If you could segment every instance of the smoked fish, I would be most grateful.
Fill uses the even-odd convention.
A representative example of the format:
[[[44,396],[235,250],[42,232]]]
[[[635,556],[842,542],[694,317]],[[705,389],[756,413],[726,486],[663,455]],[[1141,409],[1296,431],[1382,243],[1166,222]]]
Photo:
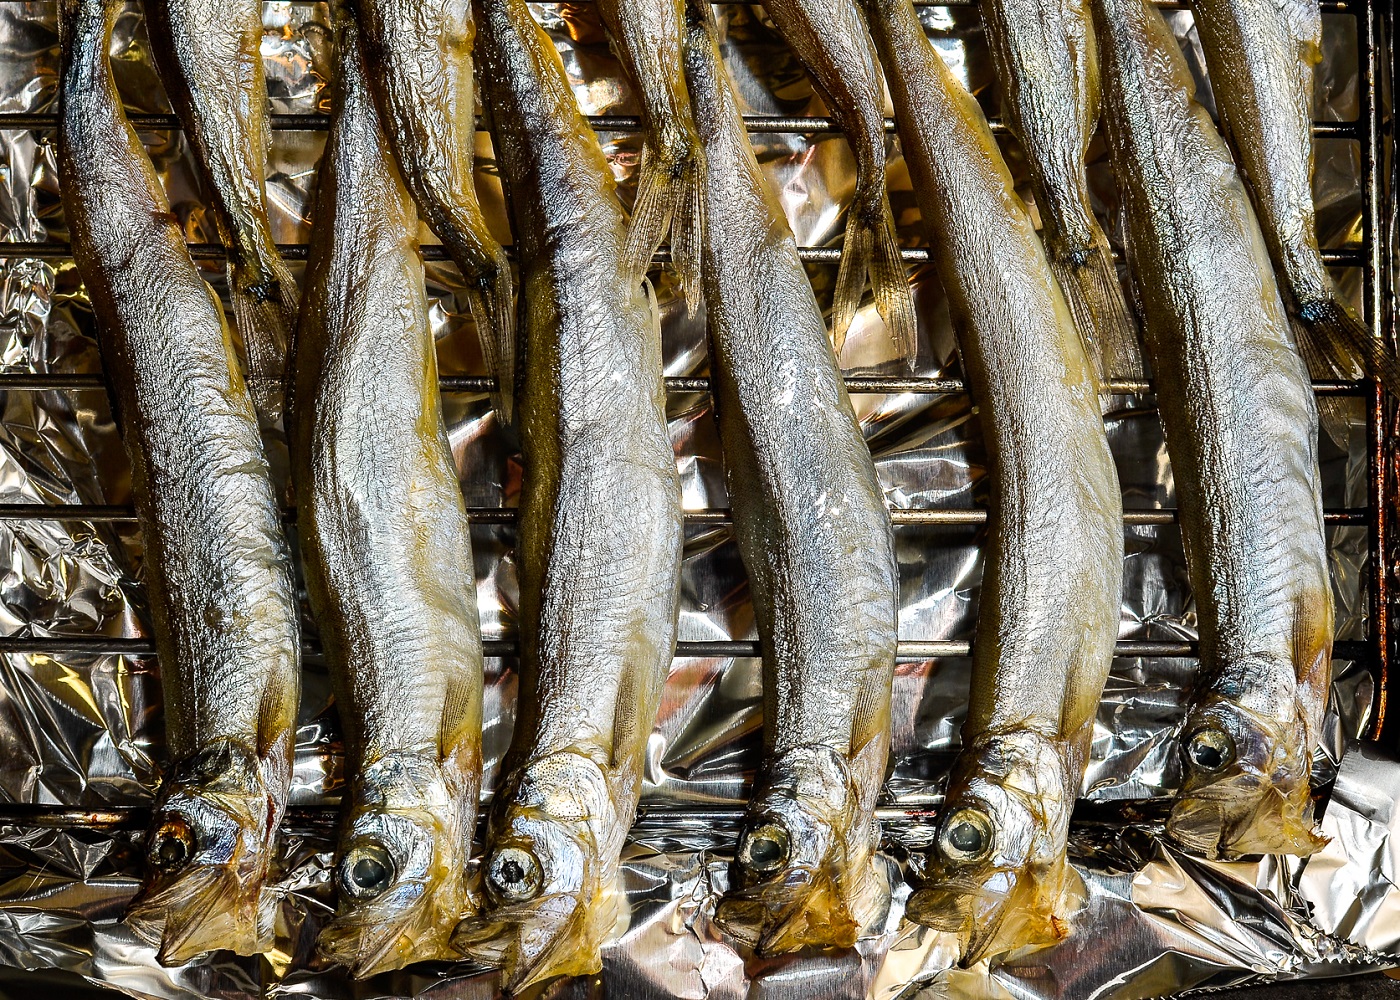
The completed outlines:
[[[421,214],[461,272],[486,365],[498,382],[494,399],[502,422],[512,420],[516,346],[514,293],[511,270],[505,251],[489,230],[474,184],[476,121],[473,56],[476,29],[469,0],[354,0],[364,65],[383,128],[407,186]]]
[[[458,927],[455,944],[474,959],[503,967],[506,988],[513,992],[555,976],[593,974],[601,968],[601,948],[620,915],[616,885],[620,854],[640,796],[647,745],[675,645],[682,532],[679,482],[666,424],[658,312],[646,283],[637,281],[626,257],[627,221],[597,139],[579,112],[559,55],[522,0],[476,0],[483,86],[513,207],[522,278],[523,368],[519,412],[524,464],[518,539],[520,678],[513,741],[491,809],[484,859],[481,911]]]
[[[765,955],[809,948],[847,948],[888,909],[888,886],[874,857],[880,837],[874,810],[888,763],[891,689],[896,651],[899,580],[888,508],[789,225],[755,158],[719,51],[717,28],[709,0],[689,0],[685,70],[705,155],[702,275],[710,338],[711,377],[737,538],[748,575],[763,654],[765,754],[737,853],[734,890],[718,905],[719,922]]]
[[[1321,60],[1322,18],[1317,0],[1193,0],[1193,8],[1222,125],[1233,145],[1286,303],[1296,323],[1295,336],[1314,377],[1321,379],[1351,379],[1367,373],[1382,380],[1393,393],[1400,394],[1400,363],[1382,340],[1374,336],[1339,293],[1319,251],[1312,183],[1314,166],[1314,70]]]
[[[994,64],[1001,84],[1002,106],[1007,121],[1026,151],[1032,186],[1042,225],[1042,239],[1050,264],[1082,335],[1092,344],[1094,359],[1101,359],[1101,381],[1142,378],[1137,325],[1124,296],[1109,241],[1091,206],[1085,160],[1098,120],[1099,82],[1096,46],[1087,0],[981,0],[980,6]]]
[[[1269,853],[1308,855],[1323,843],[1314,829],[1309,777],[1329,689],[1334,615],[1320,499],[1315,399],[1268,258],[1266,243],[1230,154],[1205,109],[1195,102],[1193,81],[1177,43],[1159,13],[1143,0],[1092,0],[1103,60],[1105,117],[1113,164],[1122,189],[1131,265],[1146,314],[1145,336],[1176,489],[1181,528],[1199,624],[1201,672],[1192,708],[1182,726],[1185,778],[1169,819],[1168,832],[1182,846],[1216,860]]]
[[[886,146],[883,86],[876,52],[856,0],[765,0],[764,5],[777,28],[808,70],[814,86],[849,143],[856,162],[855,194],[849,212],[836,286],[831,329],[838,355],[859,306],[868,272],[880,314],[887,325],[899,357],[912,359],[916,350],[916,324],[912,296],[898,245],[894,220],[886,187]]]
[[[122,0],[64,0],[60,10],[62,58],[58,138],[59,176],[74,258],[93,305],[110,392],[131,463],[133,495],[142,534],[146,578],[164,698],[169,760],[146,843],[147,877],[125,918],[138,935],[158,946],[162,964],[180,964],[215,948],[252,955],[271,948],[276,897],[264,885],[290,786],[299,684],[300,629],[286,543],[256,415],[220,305],[191,258],[160,182],[122,108],[109,61],[109,45]]]
[[[703,230],[703,202],[699,193],[702,154],[680,65],[679,45],[682,35],[684,0],[598,0],[597,8],[615,48],[639,91],[644,133],[643,154],[626,255],[636,281],[644,278],[656,251],[669,231],[671,238],[671,256],[684,287],[688,308],[693,312],[698,298],[700,241]]]
[[[456,958],[448,938],[468,907],[466,876],[481,784],[482,654],[468,521],[443,419],[414,205],[400,177],[366,82],[353,22],[341,12],[336,18],[339,61],[333,125],[321,166],[304,305],[296,336],[289,427],[300,537],[310,596],[343,727],[347,781],[335,877],[339,900],[337,915],[320,934],[320,952],[361,978],[418,961]]]
[[[235,326],[244,346],[247,382],[263,422],[274,424],[282,412],[285,365],[298,310],[298,287],[275,244],[267,214],[265,184],[270,136],[261,47],[263,33],[262,0],[149,0],[145,7],[152,48],[165,88],[195,154],[220,240],[228,249],[227,276]]]
[[[974,644],[969,711],[933,845],[919,860],[920,880],[905,912],[914,920],[958,935],[964,965],[1030,945],[1050,944],[1064,936],[1084,890],[1066,856],[1069,819],[1087,765],[1096,714],[1118,634],[1123,558],[1122,497],[1096,393],[1096,365],[1079,332],[980,106],[953,75],[928,40],[910,0],[864,0],[890,84],[902,146],[958,338],[963,371],[979,413],[990,478],[988,539]]]

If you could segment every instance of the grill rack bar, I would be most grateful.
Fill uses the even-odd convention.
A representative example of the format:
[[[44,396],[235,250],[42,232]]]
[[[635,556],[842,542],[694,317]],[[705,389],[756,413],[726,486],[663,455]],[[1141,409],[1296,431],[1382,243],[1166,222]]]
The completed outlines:
[[[97,523],[134,523],[137,519],[132,505],[80,504],[76,503],[0,503],[0,521],[85,521]],[[927,509],[895,508],[889,512],[895,526],[973,526],[986,524],[989,517],[987,509]],[[1124,527],[1171,525],[1177,523],[1178,513],[1174,508],[1124,510],[1123,519]],[[518,508],[477,506],[466,508],[471,524],[488,525],[512,525],[518,521]],[[692,526],[724,526],[732,523],[732,514],[729,508],[700,508],[684,510],[685,524]],[[1324,510],[1324,523],[1334,526],[1367,526],[1371,523],[1367,508],[1340,508]],[[284,509],[283,518],[290,521],[295,519],[295,509]]]
[[[835,120],[828,116],[787,116],[749,113],[742,116],[749,134],[793,134],[816,135],[836,134],[841,131]],[[268,116],[270,128],[274,131],[329,131],[331,120],[330,115],[314,112],[298,113],[275,113]],[[55,112],[0,112],[0,130],[53,130],[59,121]],[[1365,135],[1365,122],[1359,119],[1354,121],[1314,121],[1313,133],[1315,137],[1361,140]],[[633,115],[589,115],[584,118],[596,132],[632,133],[642,131],[641,117]],[[127,117],[134,128],[143,131],[182,131],[182,126],[177,116],[163,113],[130,113]],[[988,122],[994,134],[1008,133],[1008,125],[998,117],[989,117]],[[884,129],[889,134],[896,134],[894,118],[884,118]],[[477,131],[488,131],[479,115],[477,121]]]

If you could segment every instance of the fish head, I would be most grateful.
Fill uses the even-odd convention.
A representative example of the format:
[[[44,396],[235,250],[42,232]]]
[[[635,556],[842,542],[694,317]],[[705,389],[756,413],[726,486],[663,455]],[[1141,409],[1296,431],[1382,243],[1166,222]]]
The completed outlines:
[[[826,747],[802,747],[782,755],[764,766],[765,784],[750,804],[732,870],[732,888],[716,907],[716,921],[732,935],[764,957],[810,949],[842,949],[852,947],[882,898],[879,867],[872,856],[879,839],[878,825],[860,811],[858,794],[845,759]]]
[[[621,829],[606,781],[598,766],[579,754],[557,754],[526,767],[506,788],[494,815],[488,847],[481,864],[480,911],[458,924],[452,945],[472,959],[503,970],[504,989],[511,994],[557,977],[595,974],[601,969],[601,948],[618,920],[613,889],[616,865],[606,860],[617,852],[604,848],[598,830],[612,828],[618,849],[626,829]]]
[[[469,905],[465,877],[475,816],[477,789],[468,782],[451,780],[443,764],[424,755],[404,754],[384,757],[362,768],[352,787],[349,812],[342,836],[334,877],[338,895],[337,915],[322,931],[317,945],[322,956],[345,967],[358,979],[421,961],[457,958],[448,938]]]
[[[1182,729],[1181,753],[1185,777],[1167,822],[1167,834],[1184,849],[1212,860],[1234,860],[1242,857],[1269,854],[1310,855],[1327,843],[1316,831],[1310,784],[1312,740],[1300,710],[1273,718],[1225,697],[1213,694],[1188,715]]]
[[[275,896],[264,888],[273,837],[280,819],[283,796],[272,794],[259,757],[231,741],[221,741],[185,759],[172,770],[163,786],[145,844],[146,878],[124,919],[137,936],[158,948],[157,959],[164,965],[179,965],[212,950],[228,949],[244,956],[260,953],[271,947]]]
[[[917,859],[920,876],[905,910],[910,920],[958,936],[964,967],[1017,949],[1050,945],[1066,936],[1068,917],[1083,904],[1084,886],[1065,856],[1070,814],[1078,785],[1070,780],[1062,755],[1052,742],[1027,732],[1016,732],[974,743],[961,756],[945,800],[933,845]]]

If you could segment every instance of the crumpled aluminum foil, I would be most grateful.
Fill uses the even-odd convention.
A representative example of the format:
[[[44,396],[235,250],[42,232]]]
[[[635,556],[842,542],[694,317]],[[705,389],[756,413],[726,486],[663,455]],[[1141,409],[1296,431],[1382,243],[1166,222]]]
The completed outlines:
[[[1400,767],[1375,747],[1355,744],[1370,715],[1374,684],[1368,672],[1340,661],[1317,779],[1334,783],[1322,822],[1332,842],[1310,861],[1213,864],[1183,856],[1158,841],[1161,807],[1180,777],[1171,737],[1196,665],[1188,659],[1118,660],[1104,697],[1071,849],[1088,891],[1070,938],[1053,948],[961,971],[946,937],[900,921],[907,888],[898,888],[889,918],[848,953],[760,960],[737,953],[711,922],[716,894],[725,888],[730,847],[759,748],[759,666],[753,659],[677,659],[653,738],[641,815],[623,867],[631,919],[596,980],[555,983],[550,996],[809,997],[1137,998],[1268,979],[1349,974],[1400,962]],[[137,883],[142,825],[162,764],[159,678],[152,660],[119,656],[0,656],[0,965],[69,970],[137,997],[494,998],[497,977],[465,965],[431,964],[357,984],[313,957],[315,934],[330,912],[329,855],[341,778],[328,680],[314,656],[306,665],[293,804],[283,851],[278,952],[255,959],[220,954],[168,970],[118,920]],[[130,523],[0,520],[0,633],[35,636],[148,634],[138,536]],[[4,392],[0,437],[0,503],[129,503],[127,467],[102,390]],[[986,503],[984,458],[969,400],[958,395],[866,394],[854,398],[892,505],[913,508],[971,508]],[[957,658],[902,663],[896,675],[894,757],[884,810],[887,864],[896,877],[905,850],[931,834],[914,813],[936,805],[965,709],[969,662]],[[0,260],[0,367],[9,372],[98,372],[92,317],[70,261]],[[900,527],[901,638],[969,640],[975,627],[982,528]],[[853,163],[840,136],[753,135],[753,141],[802,245],[838,245]],[[1194,639],[1195,620],[1175,527],[1128,527],[1123,639]],[[691,526],[687,540],[680,633],[683,640],[753,638],[742,567],[728,529]],[[328,35],[324,4],[265,2],[264,54],[275,112],[327,112]],[[726,58],[748,111],[791,115],[822,113],[803,72],[756,7],[724,6]],[[50,131],[0,131],[0,227],[6,240],[65,240]],[[41,112],[52,108],[57,60],[53,0],[0,0],[0,111]],[[444,406],[469,506],[513,505],[519,486],[518,454],[481,394],[448,393]],[[555,38],[586,113],[636,113],[635,100],[586,3],[531,5]],[[1107,421],[1129,509],[1173,506],[1173,486],[1151,397],[1122,397]],[[716,433],[704,394],[672,394],[669,409],[687,508],[726,506]],[[268,191],[278,240],[306,242],[308,205],[324,131],[276,131]],[[1321,140],[1317,189],[1324,246],[1343,247],[1360,240],[1359,164],[1353,143]],[[509,526],[476,525],[477,596],[487,637],[510,636],[518,597]],[[922,8],[924,22],[946,59],[995,111],[990,64],[976,13],[968,8]],[[481,357],[450,265],[428,265],[433,320],[444,374],[479,374]],[[1329,15],[1319,94],[1324,119],[1351,120],[1358,115],[1356,26],[1351,16]],[[155,132],[144,138],[192,242],[216,240],[180,134]],[[1365,637],[1366,529],[1330,528],[1340,639]],[[131,110],[166,112],[135,6],[121,18],[111,51]],[[937,280],[926,267],[913,276],[923,333],[916,374],[956,373],[952,333]],[[1363,424],[1359,399],[1350,441],[1322,444],[1327,507],[1366,504]],[[669,375],[704,371],[704,332],[658,274]],[[510,661],[488,662],[486,752],[493,772],[508,742],[515,682]],[[851,332],[847,358],[862,373],[896,373],[878,316],[867,307]],[[920,243],[908,176],[896,154],[890,186],[907,245]],[[636,134],[602,135],[626,198],[639,157]],[[510,237],[484,134],[481,190],[503,241]],[[1100,162],[1090,172],[1105,215],[1117,218],[1112,178]],[[1188,14],[1169,15],[1194,67],[1203,65]],[[817,292],[829,300],[835,267],[811,266]],[[1023,176],[1023,157],[1008,144],[1008,159]],[[1358,272],[1343,273],[1344,288],[1359,291]]]

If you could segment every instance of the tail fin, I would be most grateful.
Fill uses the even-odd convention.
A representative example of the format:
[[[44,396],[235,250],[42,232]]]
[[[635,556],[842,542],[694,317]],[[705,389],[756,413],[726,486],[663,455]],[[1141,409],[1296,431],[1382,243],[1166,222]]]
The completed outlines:
[[[510,264],[503,247],[488,238],[476,243],[470,256],[454,253],[460,268],[467,259],[483,258],[488,262],[469,273],[464,269],[463,278],[468,284],[468,304],[477,326],[479,340],[486,366],[498,385],[491,399],[502,423],[508,424],[512,421],[516,357],[515,303]]]
[[[1136,323],[1126,301],[1109,246],[1103,241],[1086,250],[1050,250],[1050,267],[1061,287],[1077,327],[1092,350],[1097,353],[1096,364],[1101,370],[1103,384],[1115,379],[1139,380],[1143,375],[1143,364]]]
[[[1300,351],[1324,358],[1335,371],[1354,373],[1363,371],[1380,381],[1390,393],[1400,396],[1400,363],[1387,345],[1373,334],[1340,300],[1333,288],[1328,295],[1306,302],[1298,303],[1296,329],[1298,333]]]
[[[638,189],[625,254],[630,277],[638,284],[645,277],[657,249],[670,230],[672,259],[683,286],[688,313],[693,315],[700,297],[700,256],[704,210],[702,196],[698,142],[678,154],[658,153],[649,140],[644,148]]]
[[[1361,366],[1349,364],[1341,368],[1321,346],[1318,339],[1304,323],[1295,317],[1289,317],[1300,354],[1312,380],[1351,380],[1363,374]],[[1320,425],[1325,432],[1339,447],[1346,448],[1349,442],[1351,421],[1347,399],[1324,395],[1316,397]]]
[[[273,254],[261,262],[239,263],[230,260],[228,267],[228,282],[235,325],[243,342],[248,386],[255,408],[264,424],[273,424],[281,417],[284,393],[284,381],[291,338],[296,322],[299,294],[289,269],[279,256]]]
[[[870,277],[877,307],[889,330],[898,357],[906,361],[912,360],[916,352],[916,319],[907,273],[898,245],[892,210],[883,187],[879,192],[879,210],[862,210],[860,195],[851,210],[844,239],[833,304],[832,335],[835,349],[839,355],[859,307],[867,273]]]

